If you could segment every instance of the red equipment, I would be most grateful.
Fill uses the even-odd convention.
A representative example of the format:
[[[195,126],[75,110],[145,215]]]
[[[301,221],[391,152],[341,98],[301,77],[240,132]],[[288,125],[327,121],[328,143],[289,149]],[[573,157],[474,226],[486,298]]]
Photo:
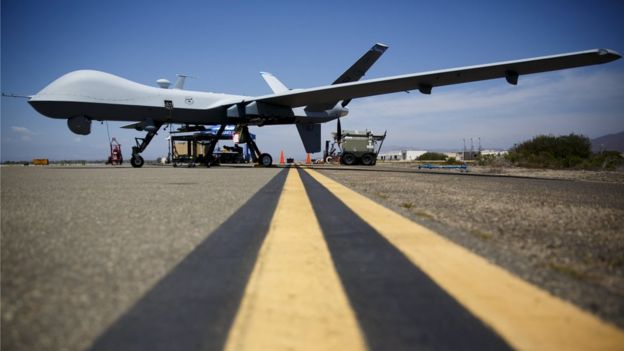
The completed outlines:
[[[116,138],[113,137],[110,144],[110,156],[109,156],[107,164],[116,165],[120,165],[123,163],[123,159],[121,149],[121,144],[116,141]]]

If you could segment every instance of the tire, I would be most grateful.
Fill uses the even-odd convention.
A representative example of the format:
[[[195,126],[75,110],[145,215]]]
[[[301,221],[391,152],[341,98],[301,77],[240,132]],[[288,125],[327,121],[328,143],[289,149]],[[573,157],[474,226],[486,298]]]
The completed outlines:
[[[357,159],[354,154],[350,153],[345,153],[341,156],[341,160],[343,164],[348,165],[353,165],[355,164]]]
[[[130,162],[133,168],[139,168],[143,166],[144,164],[144,159],[139,155],[135,155],[137,156],[132,156]]]
[[[367,153],[369,154],[365,154],[361,157],[361,161],[363,165],[368,166],[372,166],[374,163],[375,159],[373,155],[374,154]]]
[[[331,163],[333,161],[333,157],[329,156],[327,156],[325,160],[326,163]]]
[[[272,164],[272,158],[270,154],[264,153],[260,155],[259,161],[259,165],[263,167],[270,167]]]

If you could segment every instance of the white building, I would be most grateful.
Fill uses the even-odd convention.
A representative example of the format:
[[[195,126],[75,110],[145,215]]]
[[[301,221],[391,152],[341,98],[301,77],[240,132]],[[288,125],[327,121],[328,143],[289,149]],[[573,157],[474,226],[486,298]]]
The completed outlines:
[[[464,161],[463,160],[463,153],[461,152],[444,152],[443,155],[444,153],[447,157],[448,158],[453,158],[456,160]]]
[[[482,150],[481,153],[481,155],[485,155],[503,156],[509,153],[508,152],[507,150],[506,150]]]
[[[376,156],[379,161],[413,161],[417,160],[420,156],[427,152],[426,150],[396,150],[380,153]],[[456,152],[441,152],[449,158],[454,158],[459,161],[464,161],[464,152],[460,151]],[[489,155],[502,156],[508,153],[507,151],[503,150],[483,150],[480,155]],[[466,155],[470,155],[470,151],[466,151]],[[474,151],[475,158],[478,152]]]
[[[427,152],[422,150],[401,150],[397,151],[390,151],[378,154],[377,159],[381,161],[410,161],[417,160],[418,157]]]

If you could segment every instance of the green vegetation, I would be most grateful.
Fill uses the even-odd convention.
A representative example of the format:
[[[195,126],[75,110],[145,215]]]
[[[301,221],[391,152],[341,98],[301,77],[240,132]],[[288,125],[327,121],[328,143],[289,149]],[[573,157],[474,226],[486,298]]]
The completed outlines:
[[[377,192],[376,195],[380,198],[386,200],[389,198],[389,195],[379,192]]]
[[[449,157],[445,162],[446,164],[451,165],[461,165],[465,163],[461,161],[459,161],[454,157]]]
[[[624,160],[618,151],[607,151],[596,154],[592,154],[591,149],[591,143],[588,137],[581,135],[572,134],[565,136],[541,135],[513,147],[506,156],[507,160],[516,165],[525,167],[536,168],[554,168],[558,169],[563,168],[588,169],[614,169],[620,165],[624,164]]]
[[[435,220],[435,218],[430,214],[424,211],[413,211],[411,212],[418,216],[424,218],[431,220]]]
[[[430,161],[439,160],[443,161],[447,159],[447,155],[441,153],[431,152],[427,152],[418,157],[418,160],[423,160]]]
[[[551,269],[557,272],[568,276],[578,280],[585,280],[589,277],[582,271],[570,265],[551,261],[548,265]]]
[[[1,164],[8,165],[26,165],[30,164],[30,161],[6,161]]]
[[[478,165],[483,166],[489,166],[494,164],[498,162],[505,157],[492,154],[485,155],[479,154],[478,154],[475,159]]]
[[[484,240],[488,240],[492,239],[493,235],[492,233],[483,231],[476,229],[472,229],[474,230],[470,230],[470,233],[475,236]]]
[[[593,155],[591,159],[584,164],[588,169],[599,169],[614,170],[619,166],[624,165],[624,159],[619,151],[604,151]]]
[[[409,209],[413,207],[413,203],[411,202],[403,202],[402,204],[401,202],[401,207],[408,209]]]

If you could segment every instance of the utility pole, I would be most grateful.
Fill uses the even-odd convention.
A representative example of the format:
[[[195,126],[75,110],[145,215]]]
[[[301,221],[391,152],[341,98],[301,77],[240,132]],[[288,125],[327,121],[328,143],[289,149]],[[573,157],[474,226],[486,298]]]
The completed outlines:
[[[471,149],[470,150],[470,160],[473,160],[474,158],[474,149],[473,138],[470,138]]]
[[[464,137],[463,142],[463,151],[462,156],[463,160],[466,160],[466,140]]]

